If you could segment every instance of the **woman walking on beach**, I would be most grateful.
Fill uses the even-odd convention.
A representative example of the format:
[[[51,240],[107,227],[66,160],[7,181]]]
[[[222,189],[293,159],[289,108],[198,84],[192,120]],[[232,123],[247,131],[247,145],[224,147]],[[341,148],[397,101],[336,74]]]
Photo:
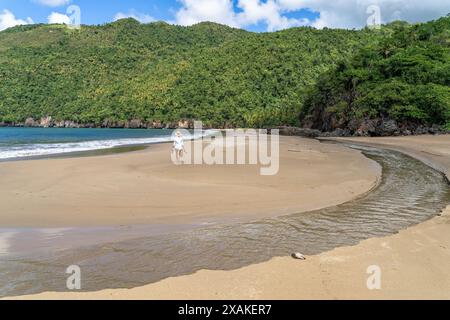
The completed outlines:
[[[174,140],[173,149],[174,149],[176,153],[176,157],[177,161],[180,161],[183,156],[183,152],[184,154],[186,151],[185,149],[183,137],[180,131],[177,131]]]

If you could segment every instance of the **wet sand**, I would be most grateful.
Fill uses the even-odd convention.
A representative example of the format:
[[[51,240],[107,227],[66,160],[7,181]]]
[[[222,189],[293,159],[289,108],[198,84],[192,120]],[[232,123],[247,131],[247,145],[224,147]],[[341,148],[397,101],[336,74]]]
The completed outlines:
[[[252,219],[313,210],[348,201],[366,192],[376,185],[380,172],[379,166],[356,151],[337,145],[322,144],[318,141],[291,137],[280,137],[280,172],[274,176],[260,176],[259,166],[242,165],[188,166],[175,166],[170,159],[170,144],[153,145],[143,151],[94,157],[32,160],[0,163],[0,226],[4,228],[27,227],[63,227],[190,223],[198,223]]]
[[[123,289],[84,293],[48,293],[18,298],[35,299],[450,299],[450,205],[441,216],[388,237],[369,239],[356,246],[339,248],[316,256],[308,256],[306,261],[300,261],[285,257],[231,271],[211,271],[203,270],[191,275],[171,278],[149,285],[128,290]],[[449,163],[450,135],[380,139],[374,138],[351,139],[360,142],[376,143],[423,158],[437,166],[441,166],[449,178],[450,167]],[[378,265],[381,269],[381,290],[368,290],[366,284],[368,275],[366,271],[370,265]]]

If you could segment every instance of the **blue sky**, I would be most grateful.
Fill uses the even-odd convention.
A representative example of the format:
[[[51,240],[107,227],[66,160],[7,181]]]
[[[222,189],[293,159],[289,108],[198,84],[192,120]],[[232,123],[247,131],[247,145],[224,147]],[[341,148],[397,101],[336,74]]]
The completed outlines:
[[[203,20],[210,20],[231,25],[253,31],[267,31],[268,25],[264,18],[252,20],[252,21],[243,25],[239,24],[228,23],[221,17],[213,14],[210,19],[206,10],[203,17],[195,13],[196,7],[189,7],[190,1],[168,0],[111,0],[107,1],[77,0],[66,1],[64,0],[0,0],[0,12],[6,9],[14,15],[17,20],[25,20],[29,17],[35,23],[47,23],[50,15],[54,12],[65,14],[69,5],[76,5],[80,7],[81,11],[81,20],[82,24],[101,24],[114,21],[117,17],[128,16],[132,16],[143,22],[149,22],[153,20],[161,20],[173,23],[188,24],[191,23],[183,23],[182,18],[177,19],[177,12],[186,8],[189,8],[197,20]],[[287,12],[283,15],[290,19],[297,19],[298,20],[306,18],[310,20],[316,19],[319,15],[306,9],[301,9],[291,12]],[[238,5],[238,0],[233,0],[233,11],[237,13],[244,11]],[[184,15],[185,19],[189,19],[189,13]],[[218,6],[220,6],[223,0],[218,0]],[[200,0],[199,7],[203,6]],[[273,29],[281,29],[277,27]],[[191,3],[196,3],[195,0]]]
[[[34,23],[62,23],[69,19],[66,11],[69,5],[78,5],[81,11],[81,24],[101,24],[111,22],[119,18],[131,16],[145,23],[157,20],[163,20],[173,24],[190,25],[203,21],[211,21],[226,24],[231,26],[259,32],[264,31],[274,31],[291,27],[307,25],[319,28],[327,27],[336,28],[360,28],[365,26],[370,16],[377,13],[380,22],[384,23],[399,19],[415,22],[426,21],[446,15],[450,10],[447,0],[363,0],[348,0],[344,1],[328,0],[125,0],[100,0],[96,1],[88,0],[0,0],[0,30],[19,24]]]
[[[62,5],[53,6],[41,4],[36,0],[0,0],[0,10],[7,9],[14,13],[17,18],[23,19],[27,17],[31,17],[35,23],[46,23],[49,15],[53,12],[66,13],[68,5],[73,4],[78,5],[81,9],[83,24],[102,24],[106,22],[111,22],[118,12],[127,12],[133,9],[137,12],[146,13],[158,19],[165,20],[172,18],[171,10],[180,6],[176,1],[153,0],[155,1],[137,0],[111,0],[105,1],[99,0],[95,1],[91,0],[75,0],[68,3],[61,1]]]

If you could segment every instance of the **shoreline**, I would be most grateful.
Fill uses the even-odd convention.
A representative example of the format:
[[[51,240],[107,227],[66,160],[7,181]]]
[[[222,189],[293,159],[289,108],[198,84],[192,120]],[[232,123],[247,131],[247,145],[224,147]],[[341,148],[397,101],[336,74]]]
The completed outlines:
[[[443,211],[442,215],[388,237],[368,239],[355,246],[343,247],[317,255],[307,257],[306,261],[300,262],[287,257],[275,258],[266,262],[231,271],[216,271],[202,270],[191,275],[169,278],[156,283],[132,289],[117,289],[80,293],[61,293],[49,292],[36,295],[17,297],[12,299],[191,299],[372,299],[450,299],[450,251],[450,205]],[[371,291],[366,288],[367,267],[374,264],[380,265],[383,272],[382,289]],[[417,152],[417,143],[412,141],[411,153]],[[448,178],[450,166],[446,166],[443,172]],[[443,146],[450,146],[450,141],[445,141]],[[208,286],[211,282],[215,283],[214,287]],[[447,155],[445,163],[450,160]],[[432,136],[425,139],[432,140]]]
[[[29,161],[40,160],[63,159],[75,158],[94,157],[98,157],[117,154],[136,152],[143,151],[151,147],[152,145],[156,144],[167,143],[165,142],[154,142],[156,143],[144,144],[134,144],[119,146],[103,149],[96,149],[81,151],[76,151],[61,153],[57,153],[45,155],[32,156],[12,158],[0,159],[0,163],[12,162]]]

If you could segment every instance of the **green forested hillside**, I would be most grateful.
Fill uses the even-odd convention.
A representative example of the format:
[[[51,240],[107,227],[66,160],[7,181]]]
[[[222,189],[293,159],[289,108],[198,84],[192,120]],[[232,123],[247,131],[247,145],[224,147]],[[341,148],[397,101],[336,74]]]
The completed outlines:
[[[324,131],[332,131],[339,128],[349,130],[351,134],[359,130],[366,134],[377,135],[387,129],[382,126],[389,121],[392,131],[412,132],[419,126],[442,125],[450,131],[450,17],[419,25],[410,25],[399,22],[390,25],[385,36],[362,48],[351,59],[342,61],[336,66],[320,76],[315,86],[308,92],[301,117],[305,124]]]
[[[0,33],[0,122],[22,122],[29,117],[36,118],[51,116],[55,119],[100,124],[106,120],[115,121],[137,119],[145,121],[176,121],[182,119],[200,119],[214,126],[251,126],[289,124],[297,124],[305,88],[314,83],[318,75],[327,70],[340,59],[351,56],[359,46],[368,42],[372,36],[369,31],[324,30],[320,31],[309,28],[296,28],[279,32],[258,34],[211,23],[203,23],[190,27],[173,26],[163,23],[141,24],[131,18],[102,26],[84,26],[78,31],[55,25],[19,26]]]
[[[175,26],[163,23],[141,24],[131,18],[100,26],[83,26],[79,31],[56,25],[42,25],[20,26],[0,32],[0,123],[22,123],[28,118],[38,119],[49,116],[56,120],[66,120],[87,124],[114,126],[128,120],[138,119],[145,123],[160,122],[165,123],[186,119],[198,119],[213,127],[298,125],[306,119],[315,127],[323,127],[322,119],[330,114],[339,121],[346,123],[353,117],[378,117],[386,115],[398,119],[420,117],[420,121],[443,122],[448,115],[449,56],[448,43],[449,17],[423,26],[391,25],[379,30],[317,30],[310,28],[297,28],[271,33],[253,33],[212,23],[203,23],[190,27]],[[415,98],[398,101],[386,95],[404,94],[403,90],[414,92]]]

